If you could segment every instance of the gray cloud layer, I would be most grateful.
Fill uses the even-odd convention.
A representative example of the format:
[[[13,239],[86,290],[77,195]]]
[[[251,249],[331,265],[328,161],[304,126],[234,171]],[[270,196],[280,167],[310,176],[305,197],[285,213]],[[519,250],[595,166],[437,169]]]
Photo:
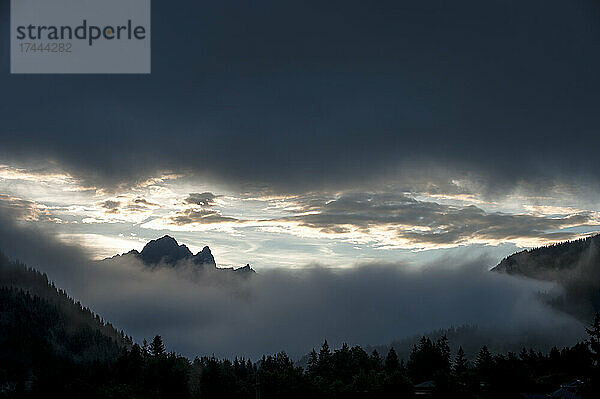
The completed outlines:
[[[198,205],[204,207],[209,207],[215,204],[215,200],[218,196],[212,193],[208,192],[202,193],[190,193],[188,197],[186,198],[185,202],[189,204]]]
[[[0,214],[10,214],[14,219],[24,221],[30,221],[49,220],[51,219],[50,212],[45,209],[41,209],[32,201],[14,197],[4,194],[0,194]]]
[[[386,227],[394,230],[397,238],[404,239],[416,244],[460,244],[475,240],[490,242],[502,240],[531,238],[561,240],[573,238],[577,233],[567,231],[555,232],[566,227],[593,223],[592,214],[584,212],[562,217],[549,217],[521,214],[489,213],[475,206],[452,206],[426,201],[420,201],[402,194],[388,193],[345,193],[334,197],[325,197],[318,195],[297,198],[300,209],[294,211],[305,214],[285,218],[281,220],[298,222],[302,225],[330,233],[346,233],[351,226],[367,233],[369,228],[378,227]]]
[[[600,10],[595,0],[573,2],[540,0],[424,2],[416,1],[272,2],[255,3],[186,1],[178,8],[167,2],[154,3],[153,67],[151,76],[10,76],[7,61],[0,65],[0,86],[7,95],[0,97],[1,157],[13,160],[51,159],[92,184],[109,186],[140,181],[162,169],[189,171],[235,185],[264,184],[275,190],[289,191],[367,185],[377,180],[409,177],[446,182],[457,175],[474,174],[489,190],[502,191],[521,181],[544,187],[574,179],[598,181],[599,114],[600,70]],[[0,51],[9,54],[9,4],[0,4]]]
[[[235,218],[222,216],[218,211],[210,209],[188,209],[177,212],[171,219],[175,224],[180,225],[184,225],[194,223],[207,224],[229,222],[233,222],[238,220]]]

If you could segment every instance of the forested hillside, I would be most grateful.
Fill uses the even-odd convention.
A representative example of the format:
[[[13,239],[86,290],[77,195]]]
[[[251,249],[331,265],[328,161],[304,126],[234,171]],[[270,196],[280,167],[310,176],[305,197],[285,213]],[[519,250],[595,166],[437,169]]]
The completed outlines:
[[[514,254],[502,260],[492,271],[527,277],[536,279],[556,282],[563,288],[563,292],[559,295],[543,293],[542,298],[556,308],[589,322],[595,313],[600,311],[600,234],[591,237],[523,251]]]
[[[569,388],[580,397],[597,397],[600,365],[600,316],[589,330],[589,340],[570,347],[556,348],[544,352],[524,347],[518,353],[470,347],[466,353],[462,345],[456,345],[441,331],[436,338],[420,337],[407,353],[397,353],[392,347],[384,351],[366,350],[359,346],[345,345],[333,350],[325,340],[320,348],[309,353],[304,366],[299,366],[284,352],[254,360],[242,358],[219,359],[214,356],[200,356],[191,361],[166,349],[161,337],[157,335],[150,343],[137,344],[49,283],[46,276],[21,264],[2,257],[0,263],[0,398],[46,397],[81,398],[305,398],[408,398],[421,394],[436,397],[469,397],[492,398],[516,397],[523,392],[548,393],[562,389],[561,385],[575,381]],[[454,331],[450,338],[457,339],[465,332]],[[464,327],[469,333],[480,333]]]
[[[597,235],[577,240],[563,242],[547,246],[525,250],[511,255],[502,260],[492,271],[521,275],[532,278],[548,280],[560,280],[566,278],[567,272],[578,268],[582,262],[593,262],[598,263],[599,260],[597,251],[600,244],[600,235]]]
[[[110,323],[106,323],[89,309],[84,307],[48,281],[47,276],[27,267],[19,262],[12,262],[0,254],[0,380],[9,388],[24,387],[36,382],[35,386],[44,386],[55,383],[54,376],[58,373],[69,375],[68,370],[76,369],[81,365],[89,365],[95,362],[106,362],[116,358],[122,350],[131,346],[131,339],[115,329]]]

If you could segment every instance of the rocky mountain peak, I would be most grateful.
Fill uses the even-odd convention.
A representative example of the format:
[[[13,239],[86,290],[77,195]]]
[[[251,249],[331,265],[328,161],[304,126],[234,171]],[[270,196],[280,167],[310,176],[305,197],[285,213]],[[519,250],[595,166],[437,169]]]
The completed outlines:
[[[145,264],[155,264],[162,263],[173,264],[181,260],[194,256],[187,246],[178,244],[176,240],[172,237],[166,235],[158,239],[152,240],[146,244],[138,256]]]
[[[140,252],[133,250],[123,255],[133,256],[139,259],[147,265],[150,266],[162,264],[174,267],[181,261],[188,261],[198,266],[200,270],[215,270],[223,272],[232,272],[238,275],[251,275],[256,273],[248,263],[246,266],[235,269],[233,268],[217,268],[215,259],[209,247],[204,245],[203,249],[194,255],[186,245],[179,244],[172,236],[166,235],[161,238],[149,241]],[[111,259],[117,259],[118,255]]]

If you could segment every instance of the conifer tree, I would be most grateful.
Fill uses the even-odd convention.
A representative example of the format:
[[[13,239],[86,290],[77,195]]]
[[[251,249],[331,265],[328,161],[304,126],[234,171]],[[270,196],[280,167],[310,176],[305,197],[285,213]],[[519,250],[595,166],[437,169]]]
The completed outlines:
[[[600,314],[596,313],[594,320],[591,326],[585,329],[589,337],[588,340],[588,345],[591,352],[592,356],[593,363],[596,368],[600,368]]]
[[[152,341],[149,348],[150,354],[154,357],[160,357],[164,355],[165,355],[165,348],[163,343],[162,338],[160,335],[156,335]]]
[[[479,352],[476,359],[476,364],[479,370],[480,369],[483,373],[487,372],[490,368],[492,364],[492,356],[488,349],[486,345],[484,345]]]
[[[589,337],[587,342],[592,360],[591,379],[591,386],[588,388],[590,397],[597,397],[600,392],[600,314],[596,312],[592,325],[585,329]]]
[[[327,340],[325,340],[320,350],[318,357],[318,375],[324,377],[328,377],[330,373],[331,369],[331,358],[332,354],[329,346]]]
[[[329,346],[327,340],[324,340],[324,343],[323,343],[319,353],[318,360],[320,364],[329,362],[331,355],[330,347]]]
[[[393,347],[390,347],[390,350],[389,350],[385,360],[385,369],[386,373],[391,374],[398,370],[399,370],[399,362],[398,357]]]
[[[314,376],[317,375],[318,371],[318,357],[314,347],[309,355],[309,357],[307,363],[307,372],[310,376]]]
[[[440,338],[438,339],[436,345],[438,350],[441,357],[440,362],[440,367],[447,372],[450,371],[451,363],[451,353],[447,337],[445,334]]]
[[[370,358],[372,364],[372,368],[377,371],[380,371],[382,367],[382,360],[377,350],[373,350],[371,355]]]
[[[456,375],[459,375],[463,373],[467,370],[468,366],[468,361],[466,358],[464,350],[463,350],[462,346],[459,346],[455,359],[454,364],[454,371]]]

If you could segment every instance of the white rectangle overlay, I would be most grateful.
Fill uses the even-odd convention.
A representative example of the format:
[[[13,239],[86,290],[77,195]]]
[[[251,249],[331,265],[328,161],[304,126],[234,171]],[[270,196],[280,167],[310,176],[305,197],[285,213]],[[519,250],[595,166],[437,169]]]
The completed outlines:
[[[150,0],[11,0],[11,74],[112,74],[116,73],[129,74],[149,74],[151,70],[151,43],[150,38],[151,8]]]

